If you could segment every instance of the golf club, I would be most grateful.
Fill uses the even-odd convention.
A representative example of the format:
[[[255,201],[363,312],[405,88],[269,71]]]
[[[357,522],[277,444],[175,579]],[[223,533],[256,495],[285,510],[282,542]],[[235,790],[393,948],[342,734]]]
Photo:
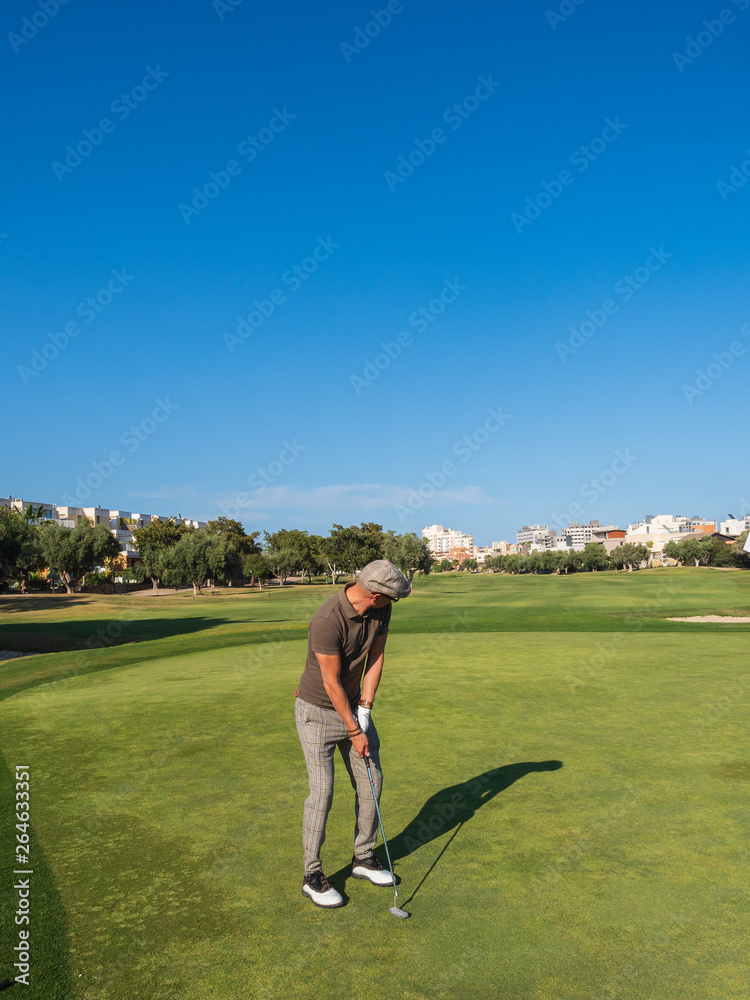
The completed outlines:
[[[381,833],[385,848],[394,889],[394,905],[389,908],[389,913],[403,919],[410,917],[410,913],[397,906],[398,893],[396,887],[395,877],[384,830],[378,802],[371,771],[369,756],[365,754],[364,758],[366,765],[379,822]]]

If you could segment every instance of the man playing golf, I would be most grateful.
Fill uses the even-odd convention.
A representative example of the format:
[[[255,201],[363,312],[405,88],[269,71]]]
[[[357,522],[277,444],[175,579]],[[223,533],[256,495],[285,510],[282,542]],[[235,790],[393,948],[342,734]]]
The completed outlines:
[[[323,872],[320,854],[333,795],[334,755],[338,746],[355,792],[356,827],[351,874],[380,886],[392,885],[391,876],[373,853],[377,837],[378,816],[364,758],[369,755],[374,786],[379,800],[383,777],[379,761],[379,738],[370,714],[381,677],[392,603],[409,595],[412,587],[395,565],[386,560],[376,560],[365,566],[356,582],[349,584],[323,603],[310,622],[306,665],[300,683],[295,706],[296,724],[308,771],[310,792],[304,804],[303,837],[305,875],[302,891],[317,906],[331,908],[341,906],[344,898],[330,886]]]

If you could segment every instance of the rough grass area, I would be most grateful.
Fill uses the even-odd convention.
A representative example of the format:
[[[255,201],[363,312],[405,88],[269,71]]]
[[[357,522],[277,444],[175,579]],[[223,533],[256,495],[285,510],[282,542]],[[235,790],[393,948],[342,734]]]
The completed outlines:
[[[206,599],[88,597],[25,609],[2,600],[0,645],[10,649],[5,628],[20,636],[65,635],[71,650],[0,663],[0,743],[5,766],[0,794],[4,872],[12,872],[12,767],[30,764],[33,832],[31,997],[85,1000],[206,996],[223,1000],[400,996],[412,1000],[473,1000],[478,995],[524,1000],[697,1000],[745,997],[750,906],[747,898],[750,664],[748,627],[665,622],[667,614],[748,613],[750,575],[688,570],[562,578],[446,575],[418,581],[417,594],[395,607],[384,678],[374,713],[382,740],[383,814],[409,922],[388,915],[392,894],[349,877],[354,800],[342,767],[323,854],[326,873],[347,900],[339,911],[319,911],[301,896],[301,813],[307,779],[293,722],[294,692],[304,661],[306,620],[332,588],[314,587]],[[0,979],[12,975],[15,897],[10,878],[3,875]]]

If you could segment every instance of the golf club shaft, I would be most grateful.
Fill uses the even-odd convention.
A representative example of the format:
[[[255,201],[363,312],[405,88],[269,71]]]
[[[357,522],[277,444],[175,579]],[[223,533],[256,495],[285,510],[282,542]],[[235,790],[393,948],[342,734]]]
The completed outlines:
[[[395,877],[384,830],[377,797],[372,776],[369,758],[366,754],[364,758],[370,782],[379,822],[381,833],[383,840],[394,888],[396,898],[398,894],[396,888]]]

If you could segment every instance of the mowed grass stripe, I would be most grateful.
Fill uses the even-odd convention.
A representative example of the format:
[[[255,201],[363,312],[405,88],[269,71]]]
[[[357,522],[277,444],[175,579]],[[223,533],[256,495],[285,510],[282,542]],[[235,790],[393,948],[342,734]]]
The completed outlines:
[[[64,903],[72,943],[71,996],[137,996],[147,980],[151,996],[345,997],[391,989],[396,968],[398,993],[408,997],[470,997],[477,992],[518,997],[589,997],[609,984],[628,997],[738,996],[748,909],[741,898],[746,807],[740,798],[747,707],[741,695],[707,715],[747,668],[747,638],[735,635],[626,635],[592,675],[579,675],[612,634],[437,632],[417,636],[397,629],[407,602],[397,608],[377,711],[386,775],[383,809],[389,839],[396,846],[403,901],[424,880],[408,907],[415,917],[405,924],[387,916],[388,894],[349,879],[344,886],[351,903],[333,914],[317,911],[299,897],[300,816],[307,783],[294,727],[292,691],[304,661],[304,640],[267,644],[268,656],[250,646],[177,654],[74,678],[38,705],[41,690],[20,692],[0,706],[4,748],[28,748],[38,791],[37,829]],[[341,767],[324,856],[331,875],[349,861],[353,820],[351,793]],[[446,790],[465,800],[452,816]],[[121,656],[128,646],[95,654]]]

